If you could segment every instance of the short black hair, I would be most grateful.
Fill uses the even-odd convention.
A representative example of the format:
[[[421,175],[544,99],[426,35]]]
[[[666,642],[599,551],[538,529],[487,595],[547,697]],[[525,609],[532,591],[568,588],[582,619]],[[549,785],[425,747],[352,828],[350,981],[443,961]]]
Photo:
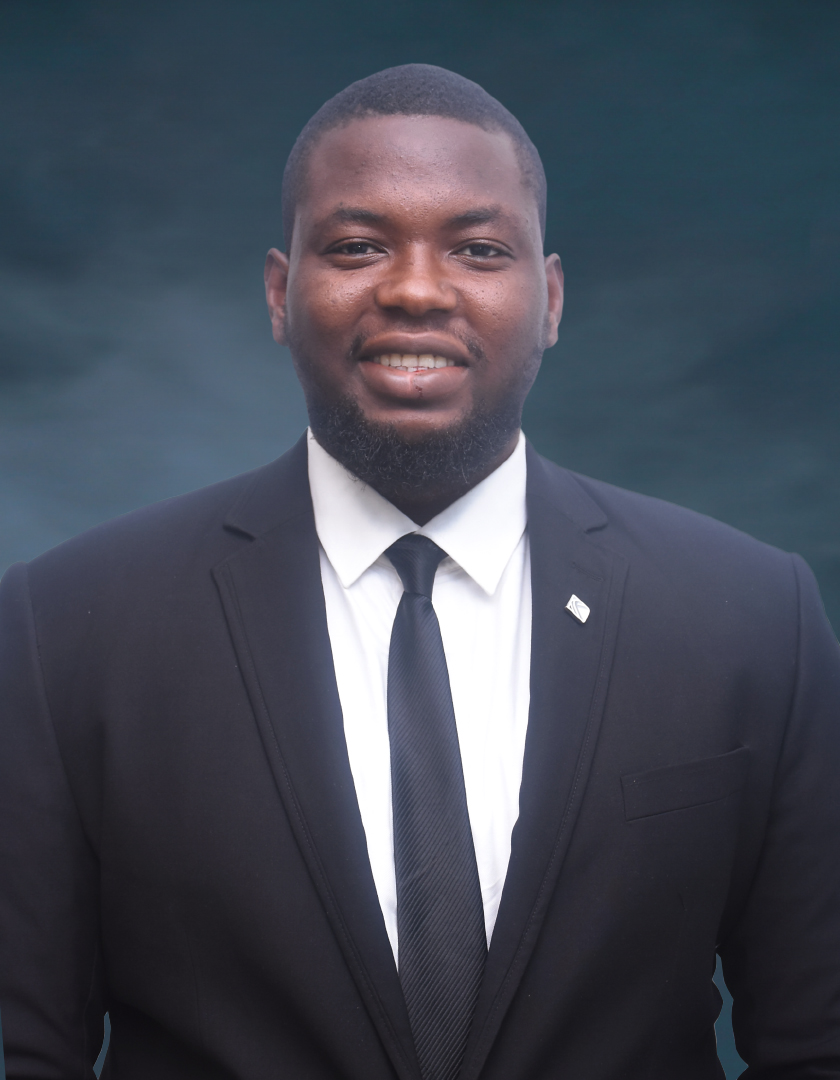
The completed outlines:
[[[427,64],[407,64],[383,70],[351,84],[326,102],[305,125],[292,148],[284,171],[281,200],[284,237],[287,251],[290,247],[297,203],[305,186],[308,160],[315,145],[326,132],[345,125],[356,119],[377,115],[431,116],[452,118],[476,125],[488,131],[504,131],[512,139],[525,184],[531,190],[537,203],[542,236],[544,240],[546,219],[546,177],[539,153],[520,123],[503,105],[476,83],[447,69]]]

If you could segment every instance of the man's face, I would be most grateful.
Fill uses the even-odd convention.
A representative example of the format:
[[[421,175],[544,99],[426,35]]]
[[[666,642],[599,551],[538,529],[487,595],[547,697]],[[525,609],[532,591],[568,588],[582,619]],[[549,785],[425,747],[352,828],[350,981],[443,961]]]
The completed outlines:
[[[543,257],[536,200],[524,183],[511,139],[506,135],[448,118],[392,116],[360,119],[326,133],[311,153],[305,194],[298,203],[289,257],[273,249],[266,264],[267,295],[276,341],[289,345],[311,412],[348,404],[370,424],[394,430],[405,443],[421,442],[427,436],[455,430],[476,412],[517,416],[536,375],[543,349],[555,343],[562,306],[562,274],[557,256]]]

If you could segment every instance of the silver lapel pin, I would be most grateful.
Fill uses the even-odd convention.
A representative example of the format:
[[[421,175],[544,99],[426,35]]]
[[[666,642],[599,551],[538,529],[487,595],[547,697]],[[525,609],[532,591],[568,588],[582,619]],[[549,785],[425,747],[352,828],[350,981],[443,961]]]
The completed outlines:
[[[566,605],[566,609],[576,618],[582,623],[586,622],[590,614],[590,607],[573,593]]]

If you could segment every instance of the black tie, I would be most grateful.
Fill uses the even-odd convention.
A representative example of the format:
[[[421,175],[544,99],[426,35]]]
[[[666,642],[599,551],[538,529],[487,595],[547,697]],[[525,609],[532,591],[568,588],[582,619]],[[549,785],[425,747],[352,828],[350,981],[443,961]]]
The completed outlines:
[[[441,634],[431,598],[436,570],[446,553],[426,537],[414,534],[402,537],[386,551],[402,581],[405,590],[399,604],[391,635],[388,676],[388,718],[391,763],[397,907],[399,974],[424,1080],[453,1080],[459,1072],[487,954],[482,899],[466,799],[457,731]]]

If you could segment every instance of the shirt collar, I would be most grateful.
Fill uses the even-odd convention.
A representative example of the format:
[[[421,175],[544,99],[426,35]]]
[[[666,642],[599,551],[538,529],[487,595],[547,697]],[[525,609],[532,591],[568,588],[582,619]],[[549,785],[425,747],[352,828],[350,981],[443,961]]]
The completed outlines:
[[[521,432],[514,452],[488,477],[421,528],[368,485],[362,483],[321,447],[309,430],[308,435],[308,472],[317,532],[321,544],[344,588],[350,587],[399,537],[415,531],[432,539],[488,594],[492,595],[526,527],[526,466],[525,439]]]

